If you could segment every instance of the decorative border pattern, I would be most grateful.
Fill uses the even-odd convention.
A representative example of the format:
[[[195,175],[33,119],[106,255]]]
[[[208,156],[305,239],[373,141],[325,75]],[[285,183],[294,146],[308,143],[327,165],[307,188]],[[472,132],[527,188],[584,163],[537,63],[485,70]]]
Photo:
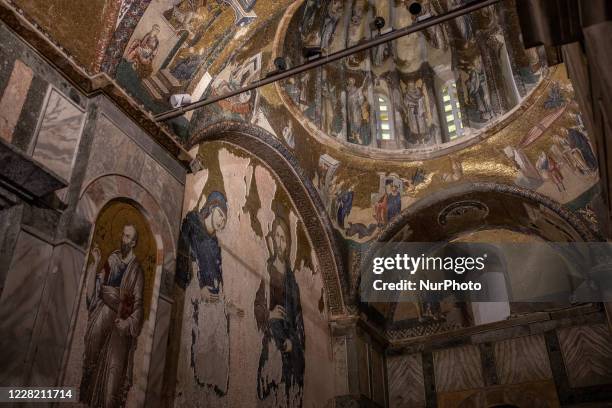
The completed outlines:
[[[327,302],[330,314],[334,316],[345,314],[342,289],[343,265],[331,222],[319,197],[312,183],[305,175],[295,158],[280,141],[263,129],[245,123],[233,121],[224,121],[212,125],[195,133],[190,142],[190,147],[205,141],[221,141],[236,145],[254,155],[265,163],[282,182],[301,218],[307,230],[322,271],[327,297]]]

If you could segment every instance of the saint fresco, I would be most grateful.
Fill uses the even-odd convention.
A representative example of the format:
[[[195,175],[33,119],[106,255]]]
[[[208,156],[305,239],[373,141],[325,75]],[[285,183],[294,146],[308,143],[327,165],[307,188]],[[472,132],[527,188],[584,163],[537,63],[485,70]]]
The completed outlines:
[[[186,295],[189,314],[193,321],[191,336],[191,367],[194,381],[210,398],[223,397],[227,394],[229,386],[229,327],[230,311],[232,304],[225,296],[221,252],[217,233],[225,228],[227,217],[227,202],[225,196],[216,190],[209,194],[203,207],[199,210],[193,210],[187,213],[181,229],[179,251],[183,257],[179,262],[177,277],[188,290]],[[198,285],[188,285],[193,279]]]
[[[261,282],[256,294],[254,306],[254,313],[258,328],[263,334],[262,345],[257,376],[257,394],[259,399],[265,402],[264,406],[279,407],[301,407],[304,383],[305,355],[305,336],[299,288],[295,277],[295,273],[290,263],[289,254],[291,247],[291,236],[287,223],[278,216],[273,223],[271,235],[268,239],[270,256],[267,262],[267,274]]]
[[[86,304],[88,316],[85,337],[85,350],[83,360],[83,369],[80,388],[80,400],[91,407],[119,407],[124,406],[133,381],[134,356],[138,339],[149,309],[152,275],[156,252],[151,233],[145,220],[138,210],[126,203],[115,203],[104,210],[98,221],[90,255],[91,261],[87,270],[86,293]]]
[[[271,172],[246,152],[221,144],[222,148],[200,151],[201,160],[208,165],[196,175],[207,180],[193,190],[193,201],[184,217],[179,242],[176,281],[182,304],[180,334],[175,340],[179,351],[176,379],[176,399],[181,406],[233,407],[244,406],[299,408],[310,405],[322,398],[315,388],[326,394],[330,393],[325,379],[313,379],[308,392],[305,379],[328,361],[323,349],[313,345],[325,340],[319,336],[325,317],[322,296],[322,281],[316,272],[311,245],[288,197]],[[234,170],[221,173],[222,165]],[[334,161],[330,156],[329,163],[333,168]]]

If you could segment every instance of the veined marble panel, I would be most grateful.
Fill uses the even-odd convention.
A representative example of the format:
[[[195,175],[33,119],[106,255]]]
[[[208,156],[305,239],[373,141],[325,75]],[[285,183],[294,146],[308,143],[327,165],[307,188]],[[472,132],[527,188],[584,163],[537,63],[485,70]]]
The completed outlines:
[[[110,174],[120,174],[135,180],[139,179],[143,170],[143,166],[145,159],[145,154],[132,140],[127,137],[119,127],[104,115],[100,115],[96,124],[96,129],[85,178],[84,187],[89,185],[93,180],[103,175]]]
[[[72,315],[77,297],[83,268],[84,254],[69,244],[61,244],[53,249],[53,261],[45,286],[44,305],[41,309],[40,317],[37,321],[36,336],[34,341],[35,351],[33,358],[32,374],[29,383],[41,386],[50,386],[54,385],[61,368],[62,360],[65,351]]]
[[[393,408],[409,407],[422,408],[426,407],[426,399],[424,383],[422,359],[420,354],[406,355],[392,356],[387,358],[387,370],[389,397],[389,406]]]
[[[78,144],[86,115],[80,108],[52,87],[49,95],[39,128],[33,152],[33,157],[66,180],[70,179],[74,157]]]
[[[501,384],[513,384],[532,381],[551,379],[552,375],[547,351],[544,339],[542,335],[535,336],[526,336],[495,343],[494,350],[497,376]]]
[[[562,329],[558,331],[559,342],[565,364],[570,386],[575,387],[581,387],[602,384],[612,384],[612,335],[606,324],[587,326],[576,326]]]
[[[480,389],[441,393],[437,394],[437,408],[465,408],[500,407],[558,408],[560,407],[554,382],[550,380],[500,386],[494,386]],[[604,405],[587,405],[586,406],[597,407],[601,407]]]
[[[150,155],[146,152],[133,140],[110,118],[103,114],[99,117],[85,178],[84,187],[90,185],[92,181],[103,175],[114,174],[120,174],[142,185],[162,208],[169,220],[173,235],[174,241],[178,234],[184,189],[183,185]],[[126,195],[122,188],[131,188],[131,184],[125,182],[123,186],[116,186],[120,195]]]
[[[369,362],[368,351],[368,345],[361,337],[357,337],[356,346],[357,344],[358,367],[359,385],[359,389],[362,394],[367,396],[368,398],[371,397],[370,390]]]
[[[479,349],[475,346],[471,346],[457,347],[433,352],[436,392],[444,392],[464,390],[483,387],[484,383],[482,371],[482,364]]]
[[[19,235],[0,301],[0,372],[0,385],[4,386],[13,385],[24,385],[24,370],[33,330],[36,321],[45,281],[48,272],[52,254],[52,248],[49,244],[22,230]]]
[[[167,344],[171,318],[172,308],[172,304],[160,296],[158,301],[156,319],[156,324],[152,347],[151,362],[149,367],[147,387],[147,393],[146,407],[156,407],[161,405],[161,395],[164,371],[166,359]]]
[[[372,348],[371,351],[371,361],[372,383],[372,399],[381,406],[385,406],[385,401],[384,360],[382,354],[378,351]]]
[[[15,60],[15,64],[7,85],[0,101],[0,136],[6,140],[11,143],[14,130],[17,124],[33,78],[33,71],[20,60]]]

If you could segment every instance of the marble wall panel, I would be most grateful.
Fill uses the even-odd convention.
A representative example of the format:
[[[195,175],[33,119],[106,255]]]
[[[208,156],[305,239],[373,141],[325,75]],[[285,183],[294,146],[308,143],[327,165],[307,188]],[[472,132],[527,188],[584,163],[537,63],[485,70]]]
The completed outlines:
[[[356,343],[358,364],[357,364],[359,384],[359,390],[361,394],[369,398],[371,397],[370,388],[369,363],[368,345],[361,337],[357,337]]]
[[[41,121],[33,152],[33,157],[66,180],[70,179],[74,157],[78,145],[86,114],[83,110],[52,87],[49,94],[46,106]]]
[[[134,179],[138,179],[143,170],[145,158],[145,153],[130,139],[123,133],[119,127],[104,115],[100,115],[97,124],[84,183],[84,187],[88,185],[95,179],[106,174],[121,174]]]
[[[148,155],[145,156],[145,157],[142,171],[139,176],[139,180],[141,184],[147,187],[151,193],[156,197],[160,197],[163,191],[165,182],[166,181],[164,177],[160,177],[159,166],[155,159]]]
[[[14,66],[10,77],[8,83],[0,100],[0,136],[8,142],[12,142],[13,132],[18,122],[22,109],[27,97],[28,91],[34,75],[32,70],[20,60],[15,60]]]
[[[160,297],[157,307],[156,324],[152,347],[151,360],[148,373],[147,392],[146,407],[155,407],[160,406],[161,400],[161,391],[165,366],[168,336],[170,327],[170,323],[172,308],[172,303],[165,299]]]
[[[491,387],[480,389],[451,392],[441,393],[437,395],[437,408],[460,408],[503,407],[556,408],[560,407],[554,382],[549,380],[535,382]],[[600,407],[604,405],[592,405],[588,404],[586,406]]]
[[[27,96],[17,123],[14,130],[12,140],[12,144],[25,152],[29,151],[37,130],[38,121],[44,108],[49,82],[44,78],[35,72],[32,82],[30,85]]]
[[[494,352],[497,377],[501,384],[513,384],[537,380],[552,379],[552,374],[544,337],[541,335],[516,338],[494,344]]]
[[[581,387],[602,384],[612,384],[612,336],[606,324],[586,326],[576,326],[562,329],[557,332],[569,382],[572,387]]]
[[[82,274],[84,258],[83,252],[68,244],[60,244],[54,248],[52,262],[45,286],[45,294],[43,298],[40,315],[35,332],[33,360],[33,364],[29,383],[41,386],[50,386],[54,385],[60,371],[70,329],[72,314],[74,309]]]
[[[424,382],[422,358],[420,354],[406,355],[392,356],[387,358],[387,371],[389,402],[389,406],[393,408],[409,407],[422,408],[426,407],[426,399]]]
[[[345,335],[341,337],[337,337],[333,339],[333,351],[334,373],[336,395],[345,395],[349,394],[348,370],[348,360],[347,339]]]
[[[174,176],[130,136],[115,122],[115,118],[111,119],[102,113],[98,121],[84,183],[84,187],[90,185],[92,181],[101,176],[109,174],[120,174],[139,183],[162,208],[170,225],[173,235],[172,239],[176,240],[180,226],[180,218],[184,187]],[[125,188],[131,189],[131,184],[123,183],[123,191],[121,185],[114,187],[120,192],[126,193]],[[131,126],[125,126],[129,131],[136,132]]]
[[[82,290],[80,296],[74,301],[78,301],[76,316],[74,316],[73,324],[70,335],[70,352],[67,357],[61,376],[60,384],[67,386],[77,386],[80,384],[82,375],[82,360],[85,349],[85,337],[87,326],[86,297]],[[84,279],[81,284],[83,287]]]
[[[371,361],[372,383],[372,398],[375,402],[381,406],[385,406],[385,382],[384,361],[383,356],[380,351],[372,348],[371,351]]]
[[[465,346],[441,350],[433,353],[436,390],[438,393],[444,392],[464,390],[483,387],[484,383],[482,371],[482,364],[479,349],[475,346]]]
[[[13,385],[24,385],[24,370],[33,330],[36,321],[45,281],[50,265],[52,253],[52,246],[29,233],[22,230],[19,235],[0,301],[0,356],[0,385],[4,386]]]
[[[161,173],[160,178],[164,179],[164,184],[159,201],[162,208],[167,215],[170,226],[174,237],[178,238],[178,232],[180,228],[180,215],[182,207],[184,188],[184,186],[180,184],[171,176],[167,173]]]
[[[23,207],[19,206],[14,206],[0,210],[0,297],[1,297],[5,283],[6,276],[8,272],[13,256],[13,252],[19,235],[20,229],[19,224],[21,220],[23,212]]]

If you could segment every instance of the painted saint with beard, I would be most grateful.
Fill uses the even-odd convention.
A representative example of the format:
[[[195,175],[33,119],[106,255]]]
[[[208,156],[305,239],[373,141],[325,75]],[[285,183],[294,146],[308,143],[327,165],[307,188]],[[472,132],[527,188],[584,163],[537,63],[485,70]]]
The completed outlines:
[[[305,363],[305,336],[299,289],[295,276],[290,264],[289,256],[291,245],[289,228],[283,219],[277,217],[273,222],[271,234],[268,238],[268,246],[271,240],[270,256],[267,263],[267,274],[261,282],[254,303],[254,313],[259,331],[263,334],[261,351],[257,376],[257,394],[262,406],[271,407],[302,407]]]
[[[229,319],[231,314],[243,315],[225,296],[221,254],[217,233],[225,228],[227,216],[227,204],[224,194],[215,191],[209,194],[203,209],[190,211],[186,216],[181,229],[177,275],[178,284],[184,288],[186,308],[184,318],[192,320],[192,324],[184,326],[191,332],[183,334],[191,338],[191,347],[187,354],[189,358],[182,372],[191,372],[192,380],[183,379],[178,383],[195,385],[190,389],[179,389],[182,400],[181,405],[188,406],[194,404],[198,406],[204,399],[211,403],[215,399],[223,397],[227,394],[229,382]],[[195,273],[197,280],[191,279]]]
[[[80,392],[80,400],[91,407],[121,407],[125,405],[127,395],[132,383],[132,372],[134,353],[143,322],[144,272],[133,251],[138,241],[138,232],[133,224],[124,225],[120,248],[111,253],[100,269],[101,253],[98,247],[94,246],[92,253],[93,263],[89,266],[86,299],[87,308],[89,312],[85,337],[85,350]]]

